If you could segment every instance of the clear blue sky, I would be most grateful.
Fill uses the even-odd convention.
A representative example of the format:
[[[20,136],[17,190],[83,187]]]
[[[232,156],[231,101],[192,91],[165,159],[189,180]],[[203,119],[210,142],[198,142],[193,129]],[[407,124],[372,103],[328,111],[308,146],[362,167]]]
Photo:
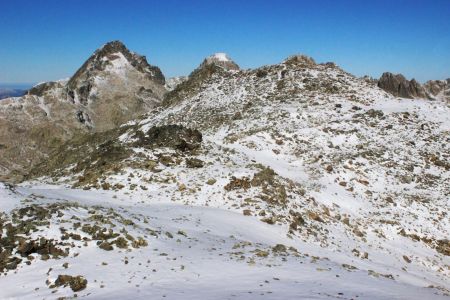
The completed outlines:
[[[395,0],[366,1],[362,0],[299,1],[209,0],[129,1],[99,0],[0,0],[0,82],[18,83],[54,80],[71,76],[92,53],[96,49],[109,40],[121,40],[132,50],[146,56],[151,64],[158,65],[167,77],[187,74],[195,68],[204,57],[215,52],[227,52],[242,68],[251,68],[279,62],[291,54],[302,53],[312,56],[319,62],[333,61],[348,71],[359,76],[366,74],[377,77],[384,71],[399,72],[422,81],[450,77],[450,0],[407,1]]]

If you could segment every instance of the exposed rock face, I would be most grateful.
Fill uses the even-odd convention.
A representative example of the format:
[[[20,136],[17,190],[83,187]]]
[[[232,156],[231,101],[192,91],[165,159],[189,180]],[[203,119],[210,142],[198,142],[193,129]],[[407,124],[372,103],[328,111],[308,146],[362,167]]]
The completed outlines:
[[[28,90],[27,94],[41,97],[44,96],[45,93],[51,91],[52,89],[61,88],[63,87],[63,83],[62,85],[61,82],[44,82],[46,83],[41,83],[36,85],[29,90]]]
[[[372,85],[376,85],[378,84],[378,80],[370,76],[366,75],[365,74],[362,78],[361,76],[361,79],[368,83]]]
[[[69,80],[43,83],[31,88],[24,97],[3,100],[0,105],[0,178],[9,179],[4,176],[12,171],[17,175],[24,173],[33,165],[38,162],[51,151],[75,135],[92,131],[101,132],[115,127],[139,116],[159,105],[166,91],[164,86],[165,79],[159,68],[148,64],[146,58],[130,51],[120,42],[116,41],[107,44],[95,52]]]
[[[399,97],[408,98],[421,98],[425,99],[430,98],[423,86],[414,79],[408,81],[403,75],[399,74],[393,74],[388,72],[384,72],[378,82],[378,87],[390,93],[395,96]]]
[[[87,280],[82,276],[81,276],[60,275],[59,275],[56,281],[55,282],[55,286],[59,287],[60,286],[70,286],[70,287],[74,292],[78,292],[85,289],[87,285]]]
[[[450,78],[449,78],[445,80],[432,80],[428,81],[424,84],[424,88],[436,99],[437,99],[445,101],[450,101]]]
[[[186,76],[179,76],[175,77],[169,78],[166,80],[165,87],[168,91],[172,91],[173,90],[180,84],[187,80],[189,78]]]
[[[83,65],[68,82],[66,89],[68,101],[86,107],[96,130],[106,130],[123,123],[152,108],[158,104],[166,91],[164,87],[165,79],[159,68],[149,65],[145,57],[131,52],[120,41],[114,41],[105,45],[94,53]]]
[[[121,41],[113,41],[106,44],[95,52],[77,71],[69,81],[68,87],[72,88],[76,87],[77,83],[86,79],[90,79],[90,77],[98,71],[103,71],[107,68],[109,63],[120,58],[119,53],[123,55],[128,62],[137,70],[145,74],[154,81],[162,85],[165,83],[165,78],[161,71],[158,67],[149,65],[145,57],[129,51]]]

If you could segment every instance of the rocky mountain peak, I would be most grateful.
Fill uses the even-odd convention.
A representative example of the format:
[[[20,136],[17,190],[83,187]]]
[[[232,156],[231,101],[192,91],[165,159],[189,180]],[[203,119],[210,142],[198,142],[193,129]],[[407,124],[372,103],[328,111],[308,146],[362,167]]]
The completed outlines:
[[[212,65],[220,67],[226,70],[238,70],[241,68],[225,53],[216,53],[212,55],[204,59],[204,60],[200,66],[200,68],[202,68],[206,66],[210,66]]]
[[[126,97],[131,101],[129,96],[132,95],[142,100],[144,104],[152,106],[160,100],[166,91],[164,86],[165,82],[165,78],[161,71],[158,67],[150,65],[147,61],[146,57],[130,51],[121,41],[113,41],[104,45],[93,53],[90,58],[86,61],[70,79],[67,84],[66,91],[68,101],[86,106],[96,106],[100,105],[99,100],[105,102],[105,99],[115,99],[119,102],[125,101]]]
[[[151,110],[160,104],[167,91],[164,85],[165,79],[160,69],[149,64],[145,57],[128,50],[124,44],[119,41],[114,41],[106,44],[94,52],[70,79],[38,84],[30,89],[27,94],[13,101],[2,101],[0,108],[0,145],[0,176],[11,174],[18,178],[27,168],[46,156],[56,147],[62,143],[78,135],[88,132],[103,132],[114,128]]]
[[[95,75],[96,73],[104,71],[110,66],[109,71],[118,71],[126,65],[130,65],[138,71],[145,74],[150,79],[164,86],[165,80],[164,76],[159,68],[148,63],[146,57],[130,51],[121,41],[112,41],[97,49],[94,53],[77,71],[71,78],[68,84],[70,88],[74,88],[78,84]]]

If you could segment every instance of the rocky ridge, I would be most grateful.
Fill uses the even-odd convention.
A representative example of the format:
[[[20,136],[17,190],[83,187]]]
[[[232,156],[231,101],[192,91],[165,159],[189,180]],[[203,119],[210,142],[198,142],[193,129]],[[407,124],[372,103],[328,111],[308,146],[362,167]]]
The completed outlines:
[[[378,87],[383,89],[398,97],[409,98],[420,98],[424,99],[429,98],[428,94],[422,86],[415,79],[407,80],[403,75],[399,74],[394,75],[394,74],[387,72],[382,74],[382,75],[378,81]]]
[[[414,99],[421,99],[438,100],[446,102],[450,102],[450,80],[431,80],[422,85],[414,79],[408,80],[401,74],[393,74],[389,72],[384,72],[378,81],[372,81],[377,84],[377,86],[395,96],[398,97]]]

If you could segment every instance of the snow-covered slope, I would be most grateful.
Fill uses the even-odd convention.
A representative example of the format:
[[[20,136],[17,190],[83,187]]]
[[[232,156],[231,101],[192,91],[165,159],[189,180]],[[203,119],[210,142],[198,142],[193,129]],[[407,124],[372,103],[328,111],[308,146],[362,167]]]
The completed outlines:
[[[423,287],[423,279],[407,274],[406,270],[401,272],[407,279],[398,280],[395,266],[386,267],[370,260],[361,262],[356,258],[287,237],[281,228],[260,222],[255,218],[217,208],[188,206],[175,203],[159,203],[148,197],[108,191],[85,191],[42,186],[11,188],[0,186],[1,209],[15,215],[16,221],[25,218],[36,228],[26,239],[35,240],[42,238],[53,241],[66,251],[58,256],[52,254],[45,260],[36,259],[41,255],[24,246],[17,248],[24,253],[32,253],[27,258],[17,254],[16,257],[23,260],[16,271],[9,271],[6,276],[0,277],[0,297],[25,299],[71,297],[75,295],[95,299],[143,299],[154,298],[179,299],[341,299],[446,299],[437,288]],[[95,225],[106,229],[106,234],[119,234],[123,240],[112,244],[112,249],[107,251],[99,237],[91,234]],[[62,275],[79,276],[81,284],[63,287],[57,279]],[[48,225],[38,225],[36,219],[49,210]],[[383,270],[386,274],[380,274],[377,269]],[[13,209],[22,206],[22,210]]]
[[[290,279],[268,294],[263,279],[270,271],[256,262],[255,272],[221,260],[222,256],[202,252],[199,257],[211,259],[206,278],[200,275],[198,283],[174,275],[177,281],[159,277],[157,282],[166,282],[165,291],[178,293],[177,285],[188,295],[199,298],[210,279],[212,288],[205,289],[205,293],[215,293],[226,299],[231,294],[250,299],[262,293],[269,298],[331,298],[406,299],[438,298],[449,293],[450,283],[449,201],[450,187],[450,109],[445,102],[395,98],[364,80],[356,78],[331,63],[317,64],[310,57],[295,55],[280,64],[247,71],[231,70],[201,66],[164,98],[165,105],[137,120],[102,135],[93,135],[68,142],[47,161],[34,169],[29,181],[24,184],[31,194],[43,182],[55,184],[55,193],[66,199],[70,193],[84,193],[88,199],[127,206],[132,202],[141,213],[158,211],[170,203],[174,214],[182,204],[186,210],[173,220],[187,219],[198,224],[205,236],[198,238],[199,245],[204,245],[211,235],[222,235],[201,220],[216,220],[219,229],[225,231],[239,223],[239,232],[253,243],[271,247],[276,243],[292,245],[300,252],[309,254],[307,261],[288,256],[286,264],[277,260],[270,263],[272,272],[282,272]],[[246,275],[225,277],[215,272],[235,268]],[[179,249],[184,257],[198,254]],[[254,278],[263,286],[253,289]],[[330,274],[335,268],[348,271]],[[70,187],[91,191],[65,190]],[[344,274],[349,275],[344,282],[339,279]],[[243,262],[250,255],[243,251]],[[311,259],[312,255],[330,260]],[[150,291],[162,287],[154,284]],[[223,238],[225,244],[232,242],[227,238]],[[199,246],[204,249],[217,246]]]

